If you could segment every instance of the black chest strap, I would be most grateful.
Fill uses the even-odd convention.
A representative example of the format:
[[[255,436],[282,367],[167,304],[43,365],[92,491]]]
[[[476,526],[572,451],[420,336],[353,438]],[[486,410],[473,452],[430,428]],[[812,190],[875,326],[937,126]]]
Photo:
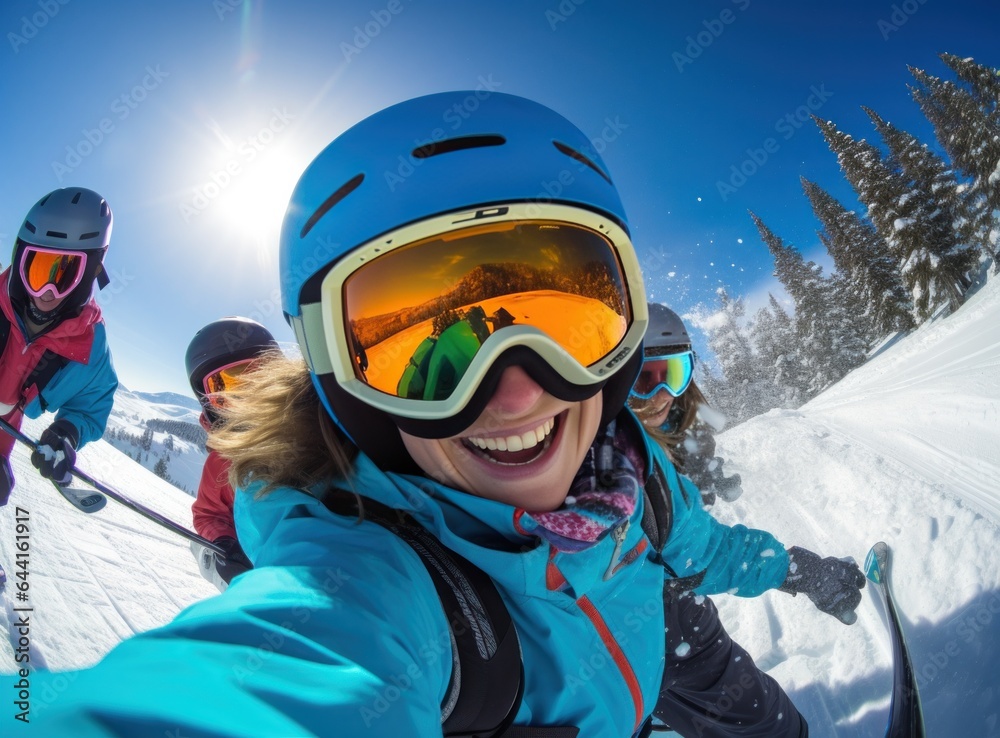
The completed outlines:
[[[642,527],[653,548],[653,560],[663,566],[671,578],[665,580],[665,587],[678,591],[689,591],[697,587],[704,579],[705,571],[681,578],[662,557],[662,552],[671,532],[674,518],[672,501],[666,473],[659,464],[654,462],[650,473],[646,480],[644,491],[645,502],[642,523]],[[691,505],[691,500],[681,484],[681,492],[686,502]],[[677,474],[676,469],[671,472]]]
[[[37,394],[43,411],[47,409],[47,404],[42,396],[42,392],[58,371],[64,367],[71,360],[46,348],[42,355],[25,380],[22,385],[22,405],[31,386],[36,387]],[[2,357],[8,342],[12,325],[4,313],[0,310],[0,357]]]
[[[442,604],[451,631],[453,662],[452,675],[442,710],[443,736],[458,738],[485,738],[504,736],[531,738],[571,738],[577,733],[506,732],[516,716],[523,693],[523,670],[520,647],[512,619],[492,579],[480,569],[456,553],[446,548],[408,514],[375,501],[340,490],[332,490],[322,501],[335,514],[358,517],[379,524],[399,537],[415,551],[431,577]]]

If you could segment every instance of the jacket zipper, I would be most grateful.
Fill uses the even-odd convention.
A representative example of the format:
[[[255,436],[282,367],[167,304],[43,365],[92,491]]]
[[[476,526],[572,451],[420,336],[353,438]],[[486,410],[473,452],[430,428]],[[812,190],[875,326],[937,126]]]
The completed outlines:
[[[606,581],[612,578],[616,570],[623,545],[630,527],[630,520],[626,519],[612,530],[611,535],[615,543],[611,558],[604,574],[603,579]]]

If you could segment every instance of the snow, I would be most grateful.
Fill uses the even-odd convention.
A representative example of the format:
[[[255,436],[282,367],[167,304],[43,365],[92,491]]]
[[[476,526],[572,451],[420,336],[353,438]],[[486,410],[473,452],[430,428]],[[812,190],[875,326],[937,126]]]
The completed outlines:
[[[718,502],[711,510],[721,520],[770,530],[787,545],[801,545],[825,556],[854,557],[860,564],[875,541],[886,540],[893,552],[892,582],[919,683],[928,736],[1000,736],[1000,468],[1000,279],[993,279],[952,315],[931,320],[911,335],[886,345],[864,365],[799,410],[775,410],[721,433],[716,439],[728,473],[740,472],[744,493],[735,503]],[[217,592],[199,576],[187,540],[114,502],[90,516],[79,512],[39,479],[20,444],[11,459],[18,482],[7,507],[0,509],[0,558],[10,578],[0,598],[0,672],[13,673],[16,667],[10,633],[16,589],[15,511],[29,512],[31,639],[34,664],[59,671],[92,665],[123,638],[167,622],[186,605]],[[889,637],[866,588],[855,625],[847,626],[816,610],[807,597],[774,592],[747,599],[722,594],[714,597],[729,631],[787,691],[809,721],[811,736],[883,736],[892,678]],[[191,498],[134,462],[103,440],[81,450],[78,466],[129,497],[191,528]],[[116,409],[118,419],[160,417],[165,411],[131,392]],[[36,438],[50,418],[25,422],[25,432]]]
[[[77,510],[36,474],[24,445],[16,444],[10,460],[17,482],[7,506],[0,509],[0,561],[8,573],[8,583],[0,597],[0,673],[14,673],[17,633],[8,625],[15,621],[12,608],[25,605],[16,599],[18,574],[15,540],[15,516],[28,517],[28,603],[31,607],[31,661],[56,671],[92,665],[124,637],[165,624],[185,606],[218,592],[198,574],[188,540],[110,499],[103,510],[89,515]],[[155,511],[192,531],[191,504],[194,499],[134,462],[102,439],[84,447],[77,456],[77,467],[124,496]],[[26,420],[21,430],[36,439],[53,418],[47,415],[37,420]]]
[[[907,339],[899,340],[799,410],[773,410],[717,436],[717,451],[726,461],[726,473],[741,473],[744,493],[738,501],[712,508],[719,520],[768,529],[787,545],[800,545],[827,556],[852,556],[861,564],[871,544],[884,539],[892,549],[894,562],[891,576],[919,684],[928,735],[1000,736],[1000,526],[1000,279],[994,279],[951,316],[927,323]],[[872,601],[865,596],[855,626],[845,626],[816,610],[806,598],[770,592],[757,599],[716,598],[723,618],[732,635],[786,688],[810,722],[810,735],[875,736],[883,732],[891,675],[889,640]]]

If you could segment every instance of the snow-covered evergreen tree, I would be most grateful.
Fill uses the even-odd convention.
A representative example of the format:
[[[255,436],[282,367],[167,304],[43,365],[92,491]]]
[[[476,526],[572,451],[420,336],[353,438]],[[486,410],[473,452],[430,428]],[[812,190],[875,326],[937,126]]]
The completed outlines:
[[[911,66],[910,70],[919,85],[910,87],[912,95],[933,127],[939,144],[947,154],[953,166],[969,180],[963,191],[963,213],[967,223],[963,232],[970,244],[975,244],[987,254],[996,254],[1000,234],[997,222],[1000,218],[1000,122],[996,118],[995,106],[991,112],[978,102],[974,94],[950,81],[946,81]]]
[[[895,224],[897,232],[893,249],[902,260],[904,280],[919,299],[914,301],[918,314],[927,317],[945,302],[954,310],[962,303],[966,291],[972,282],[971,275],[977,261],[977,251],[961,240],[963,209],[955,173],[941,158],[910,134],[895,127],[869,108],[864,108],[890,151],[889,161],[904,187],[897,204],[899,216]]]
[[[760,371],[770,379],[775,388],[779,407],[791,409],[797,408],[809,398],[809,375],[800,355],[794,320],[773,295],[769,294],[769,305],[759,310],[754,319],[750,333],[756,355],[759,359]]]
[[[795,302],[795,324],[803,366],[809,377],[807,389],[811,397],[838,380],[865,360],[867,347],[863,331],[854,317],[848,304],[849,284],[840,278],[827,279],[822,276],[822,268],[811,261],[806,262],[798,251],[787,245],[767,227],[757,215],[751,212],[751,217],[775,261],[775,275]]]
[[[911,314],[912,304],[887,245],[870,222],[847,208],[820,186],[803,177],[801,181],[803,189],[822,228],[817,234],[833,259],[835,267],[848,281],[849,296],[871,347],[889,333],[911,330],[915,325]]]
[[[857,140],[836,128],[832,122],[815,119],[832,151],[836,154],[843,173],[858,195],[859,201],[867,207],[867,214],[879,234],[885,241],[897,265],[913,303],[913,317],[919,325],[944,303],[959,304],[962,290],[956,287],[949,263],[943,266],[945,276],[938,276],[943,261],[923,216],[933,214],[934,210],[925,210],[926,205],[915,194],[898,164],[883,157],[878,148],[864,140]]]
[[[167,463],[169,459],[169,455],[166,455],[159,458],[154,466],[153,471],[157,476],[165,480],[169,481],[169,476],[167,472]]]
[[[948,53],[943,53],[938,56],[954,72],[960,80],[968,85],[976,102],[987,117],[996,124],[1000,125],[1000,69],[992,68],[977,63],[971,58],[961,58]]]
[[[754,353],[747,329],[744,325],[745,305],[742,298],[731,299],[724,287],[717,290],[720,304],[719,310],[714,314],[710,323],[702,326],[708,337],[709,346],[717,358],[723,377],[716,377],[706,370],[699,377],[699,385],[711,400],[713,406],[729,418],[733,425],[781,405],[781,396],[765,373],[761,371],[760,361]]]

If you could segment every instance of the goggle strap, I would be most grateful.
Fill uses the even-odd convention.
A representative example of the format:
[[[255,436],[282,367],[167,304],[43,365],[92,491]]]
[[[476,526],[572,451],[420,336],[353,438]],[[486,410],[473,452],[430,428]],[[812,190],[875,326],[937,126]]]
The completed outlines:
[[[333,373],[334,369],[325,341],[322,346],[312,347],[322,350],[311,351],[310,343],[306,340],[306,336],[324,336],[323,312],[322,303],[309,303],[301,305],[301,316],[291,316],[290,322],[297,341],[303,350],[303,355],[311,372],[320,375]]]

